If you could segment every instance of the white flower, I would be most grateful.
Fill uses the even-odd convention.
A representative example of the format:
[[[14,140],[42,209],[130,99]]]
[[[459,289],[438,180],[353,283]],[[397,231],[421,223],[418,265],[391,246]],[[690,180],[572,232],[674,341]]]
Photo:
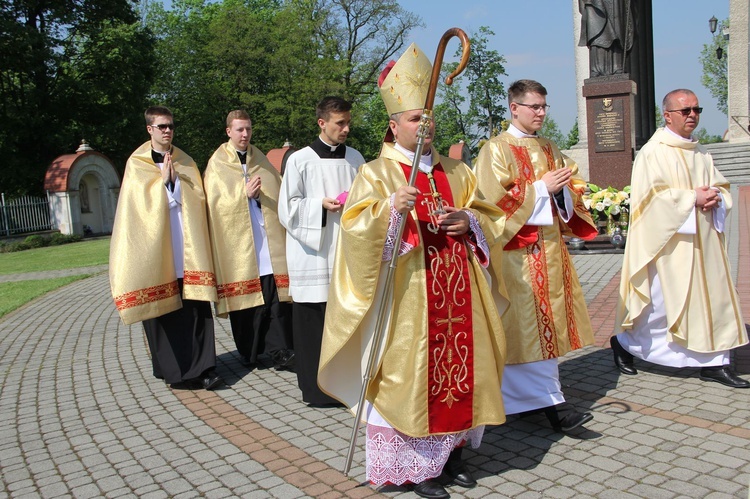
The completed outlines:
[[[618,215],[620,212],[620,206],[618,205],[613,205],[610,210],[610,213],[613,215]]]
[[[604,211],[606,207],[604,203],[603,202],[599,202],[595,205],[595,209],[598,211]]]
[[[605,207],[608,207],[612,205],[613,204],[612,199],[611,199],[607,197],[602,202]]]

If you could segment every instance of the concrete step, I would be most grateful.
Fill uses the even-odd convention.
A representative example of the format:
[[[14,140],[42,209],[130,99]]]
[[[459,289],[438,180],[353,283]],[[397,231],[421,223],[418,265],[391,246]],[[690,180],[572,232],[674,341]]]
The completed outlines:
[[[731,184],[738,185],[743,185],[750,184],[750,143],[719,143],[715,144],[709,144],[704,147],[711,153],[714,163],[719,170]]]

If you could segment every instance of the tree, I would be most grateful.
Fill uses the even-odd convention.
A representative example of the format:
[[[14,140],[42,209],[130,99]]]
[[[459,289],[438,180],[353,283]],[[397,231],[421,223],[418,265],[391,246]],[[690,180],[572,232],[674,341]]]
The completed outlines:
[[[718,143],[723,142],[723,138],[719,135],[713,135],[709,134],[705,128],[702,128],[693,134],[694,138],[700,143],[703,144],[707,144]]]
[[[303,147],[312,141],[319,132],[315,117],[315,105],[325,95],[339,95],[355,101],[355,124],[360,125],[370,114],[359,112],[361,103],[367,103],[376,92],[377,73],[395,50],[400,50],[407,32],[415,18],[392,1],[296,0],[281,1],[265,0],[224,0],[221,4],[204,0],[176,0],[169,12],[157,6],[147,18],[152,29],[159,32],[158,52],[160,56],[158,84],[154,87],[154,101],[172,107],[181,128],[175,140],[190,153],[202,169],[218,143],[227,140],[222,125],[228,110],[239,108],[247,109],[253,119],[253,143],[264,151],[281,146],[287,140],[297,147]],[[366,150],[379,150],[382,133],[369,137],[356,133],[356,125],[351,139]],[[397,25],[403,30],[386,47],[384,34]],[[383,23],[387,9],[397,13],[395,24]],[[386,126],[387,118],[377,125]]]
[[[579,134],[578,121],[576,120],[573,126],[569,132],[567,136],[566,140],[564,144],[559,146],[562,149],[569,149],[578,144],[579,140]]]
[[[0,179],[0,190],[11,195],[40,192],[45,169],[56,156],[73,150],[84,137],[96,148],[121,165],[132,150],[136,123],[142,123],[143,106],[152,77],[153,57],[153,37],[139,23],[131,2],[127,0],[79,0],[75,2],[60,0],[5,0],[0,15],[0,152],[4,160],[4,174]]]
[[[487,45],[488,37],[495,35],[487,26],[481,26],[478,31],[470,36],[471,46],[471,55],[465,71],[454,82],[452,86],[440,85],[438,94],[441,102],[435,106],[435,116],[439,126],[436,133],[435,143],[439,150],[445,151],[452,144],[463,139],[475,155],[481,139],[490,137],[498,131],[506,109],[503,104],[507,94],[499,77],[506,74],[504,67],[505,59],[495,50],[488,50]],[[457,67],[457,63],[445,63],[441,73],[443,78]],[[463,47],[459,47],[455,56],[460,58]]]
[[[655,115],[655,124],[656,128],[660,128],[665,126],[664,116],[662,111],[658,104],[657,106],[656,104]]]
[[[713,37],[711,43],[704,45],[699,59],[703,67],[703,74],[701,80],[704,87],[708,89],[713,97],[717,99],[717,106],[724,114],[728,113],[727,101],[728,93],[727,66],[727,50],[728,42],[721,33],[724,28],[729,28],[729,20],[720,21],[717,30],[719,35]],[[717,49],[721,49],[723,54],[720,60],[717,56]]]
[[[361,97],[367,98],[372,95],[380,72],[391,58],[401,53],[410,32],[416,27],[423,26],[421,19],[417,15],[405,10],[394,0],[324,0],[319,2],[322,11],[327,14],[319,34],[327,51],[326,56],[344,63],[343,83],[345,92],[344,97],[356,101]]]
[[[562,147],[567,144],[565,137],[554,119],[548,114],[545,119],[541,128],[538,133],[542,137],[549,139],[562,149],[567,149],[567,147]]]
[[[368,162],[378,157],[388,125],[389,119],[384,103],[379,93],[370,96],[359,100],[359,104],[352,109],[352,126],[347,143],[358,150]]]
[[[149,21],[155,29],[156,25],[164,26],[158,45],[160,57],[160,76],[154,90],[154,100],[172,107],[181,129],[175,141],[193,156],[200,168],[204,168],[207,160],[220,143],[227,140],[224,131],[224,121],[228,111],[239,108],[248,110],[253,119],[253,143],[264,151],[282,146],[286,139],[298,147],[308,144],[317,133],[315,122],[315,105],[322,96],[342,93],[340,62],[322,56],[324,51],[317,34],[323,21],[321,12],[310,2],[289,2],[282,4],[267,1],[245,2],[226,1],[219,4],[201,0],[181,0],[174,3],[171,11],[156,12]]]

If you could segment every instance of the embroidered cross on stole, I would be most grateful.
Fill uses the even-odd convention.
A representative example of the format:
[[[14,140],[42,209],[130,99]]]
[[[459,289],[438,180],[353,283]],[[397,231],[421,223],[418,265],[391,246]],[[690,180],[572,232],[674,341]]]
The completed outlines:
[[[472,309],[468,254],[469,250],[463,236],[451,237],[439,229],[437,219],[446,206],[454,206],[449,181],[440,164],[434,167],[430,178],[421,171],[417,176],[416,186],[422,194],[418,197],[415,208],[418,219],[419,231],[424,248],[428,326],[428,401],[428,419],[431,433],[457,432],[471,427],[473,416],[474,361]],[[402,164],[405,175],[408,179],[412,168]]]

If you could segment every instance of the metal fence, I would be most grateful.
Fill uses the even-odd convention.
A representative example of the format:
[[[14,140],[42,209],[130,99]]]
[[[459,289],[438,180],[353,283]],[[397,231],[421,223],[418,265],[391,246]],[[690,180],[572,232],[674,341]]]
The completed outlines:
[[[7,201],[4,194],[0,195],[0,211],[1,219],[0,236],[7,236],[15,234],[54,229],[54,224],[50,216],[49,199],[49,192],[45,198],[30,196],[24,196]]]

